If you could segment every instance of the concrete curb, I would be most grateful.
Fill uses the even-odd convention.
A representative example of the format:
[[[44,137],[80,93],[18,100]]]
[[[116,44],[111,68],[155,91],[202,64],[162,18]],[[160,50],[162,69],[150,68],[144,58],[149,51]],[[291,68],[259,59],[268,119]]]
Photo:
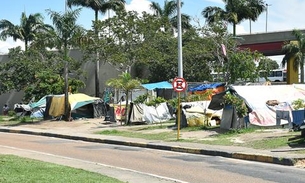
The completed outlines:
[[[163,144],[148,143],[142,142],[127,141],[96,138],[91,138],[79,136],[67,135],[54,133],[42,132],[38,132],[26,130],[19,130],[0,128],[0,132],[25,134],[32,135],[36,135],[52,137],[67,139],[76,140],[80,140],[88,142],[100,143],[116,145],[120,145],[136,147],[147,148],[161,150],[179,152],[194,154],[214,156],[219,156],[229,158],[244,160],[276,164],[290,166],[294,166],[298,160],[305,159],[303,158],[294,158],[274,157],[269,155],[257,154],[252,154],[241,152],[229,152],[216,150],[212,150],[196,148],[176,146],[172,146]]]

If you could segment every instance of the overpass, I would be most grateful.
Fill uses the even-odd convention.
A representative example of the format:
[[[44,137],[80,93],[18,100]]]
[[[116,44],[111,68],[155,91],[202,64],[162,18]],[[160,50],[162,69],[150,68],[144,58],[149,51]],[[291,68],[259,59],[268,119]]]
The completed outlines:
[[[248,48],[252,51],[256,50],[266,56],[268,56],[283,55],[282,48],[285,42],[289,42],[290,41],[295,40],[295,36],[292,35],[292,30],[288,31],[281,31],[275,32],[259,33],[253,34],[237,35],[237,37],[243,38],[240,42],[240,47],[243,48]],[[300,30],[305,33],[305,29]]]
[[[272,32],[262,33],[243,35],[239,35],[237,36],[243,39],[240,42],[240,48],[248,48],[252,51],[257,51],[261,53],[266,56],[285,55],[282,51],[282,46],[287,42],[289,42],[297,39],[295,37],[292,33],[292,30],[289,31],[284,31]],[[287,84],[298,83],[299,83],[299,72],[294,70],[293,67],[293,62],[288,62],[287,65]],[[301,30],[304,34],[305,32],[304,28]]]

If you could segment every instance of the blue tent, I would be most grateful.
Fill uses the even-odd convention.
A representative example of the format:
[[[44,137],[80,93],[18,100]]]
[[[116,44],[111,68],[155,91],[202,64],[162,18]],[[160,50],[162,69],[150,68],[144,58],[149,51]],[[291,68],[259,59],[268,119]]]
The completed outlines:
[[[173,89],[173,88],[172,84],[166,81],[161,81],[163,82],[152,83],[146,84],[142,84],[143,87],[148,90],[161,89]]]
[[[224,83],[210,83],[208,84],[200,84],[188,89],[189,92],[203,91],[207,89],[213,89],[218,87],[223,86],[226,84]]]

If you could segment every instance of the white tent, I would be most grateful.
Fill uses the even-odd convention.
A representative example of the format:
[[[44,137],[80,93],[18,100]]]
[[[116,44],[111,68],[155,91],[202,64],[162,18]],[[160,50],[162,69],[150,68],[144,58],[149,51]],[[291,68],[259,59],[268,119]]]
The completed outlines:
[[[292,110],[291,105],[292,101],[300,98],[305,100],[305,85],[271,85],[267,86],[263,85],[255,86],[232,86],[233,89],[241,96],[245,99],[253,111],[249,115],[249,119],[250,123],[255,125],[262,126],[270,126],[281,125],[286,124],[292,121],[292,117],[291,112]],[[272,100],[278,101],[279,103],[278,105],[270,106],[265,103]],[[287,116],[280,113],[286,111]]]

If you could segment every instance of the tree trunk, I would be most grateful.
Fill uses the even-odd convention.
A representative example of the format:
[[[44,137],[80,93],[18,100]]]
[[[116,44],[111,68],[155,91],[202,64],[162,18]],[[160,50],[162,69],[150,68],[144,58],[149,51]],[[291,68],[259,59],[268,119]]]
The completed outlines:
[[[131,124],[130,123],[128,119],[128,115],[129,111],[128,106],[129,95],[128,97],[129,91],[126,91],[125,95],[126,93],[126,98],[125,113],[124,115],[125,119],[125,124],[127,125]]]
[[[70,119],[70,111],[69,102],[69,98],[68,87],[69,89],[68,82],[68,62],[69,61],[65,60],[64,76],[65,88],[65,96],[64,94],[65,99],[64,100],[65,110],[64,114],[65,112],[65,116],[64,120],[66,121],[69,121]]]
[[[99,54],[97,50],[96,55],[96,61],[95,76],[95,96],[97,97],[101,97],[99,96],[100,94],[100,89],[99,74]],[[96,24],[96,23],[98,20],[98,11],[95,11],[95,20],[94,24]],[[96,26],[96,25],[94,25],[95,33],[98,39],[98,32]]]
[[[67,46],[65,46],[64,55],[64,60],[65,64],[64,69],[64,80],[65,84],[64,93],[65,91],[64,98],[65,96],[64,101],[65,108],[64,115],[64,119],[65,121],[69,121],[70,119],[70,110],[69,99],[69,95],[68,90],[69,92],[68,77],[68,61],[67,56],[68,58],[68,53]]]
[[[301,83],[304,83],[304,58],[302,58],[302,61],[300,65],[300,73],[301,71],[300,75],[301,79]]]
[[[100,94],[100,90],[99,75],[99,64],[100,66],[99,61],[99,54],[97,51],[96,56],[96,61],[95,76],[95,93],[96,97],[101,97],[99,96]]]
[[[233,37],[237,36],[236,35],[236,23],[234,21],[233,26]]]

